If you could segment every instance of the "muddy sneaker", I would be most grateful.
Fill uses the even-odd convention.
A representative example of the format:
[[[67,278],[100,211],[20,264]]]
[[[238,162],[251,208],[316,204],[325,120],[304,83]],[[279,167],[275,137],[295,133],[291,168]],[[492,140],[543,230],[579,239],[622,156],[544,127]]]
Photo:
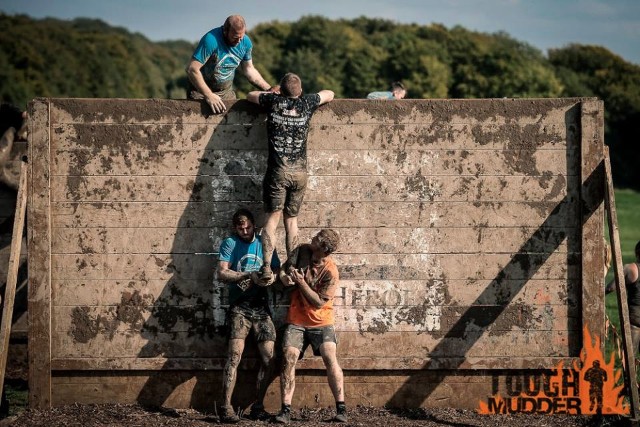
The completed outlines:
[[[337,413],[335,417],[333,419],[334,422],[346,423],[348,422],[348,418],[346,412],[342,413]]]
[[[271,418],[271,414],[265,411],[264,407],[261,405],[256,405],[254,404],[251,408],[250,412],[248,416],[249,419],[254,420],[263,421],[268,420]]]
[[[346,423],[348,420],[346,408],[347,407],[343,404],[339,404],[336,411],[336,415],[333,419],[334,422],[337,422]]]
[[[291,413],[289,409],[282,409],[280,413],[275,416],[274,421],[275,423],[284,424],[289,424],[291,420]]]
[[[229,424],[233,423],[237,423],[240,421],[240,417],[234,412],[232,408],[224,408],[222,409],[222,413],[220,416],[220,422]]]

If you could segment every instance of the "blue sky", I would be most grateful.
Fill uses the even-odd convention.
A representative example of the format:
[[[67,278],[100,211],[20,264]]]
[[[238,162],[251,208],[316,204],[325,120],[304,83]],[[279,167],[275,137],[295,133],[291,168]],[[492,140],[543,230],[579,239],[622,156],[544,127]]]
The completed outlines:
[[[322,15],[332,19],[366,16],[389,19],[397,22],[422,24],[439,23],[449,28],[460,25],[470,30],[492,33],[503,31],[520,41],[527,42],[546,53],[547,49],[562,47],[570,43],[601,45],[631,62],[640,65],[640,0],[357,0],[148,0],[0,0],[0,11],[9,14],[23,13],[39,19],[48,16],[63,19],[78,17],[98,18],[112,25],[124,27],[133,32],[140,32],[153,41],[180,39],[195,42],[208,30],[221,24],[226,16],[237,13],[244,15],[249,28],[259,23],[273,20],[294,21],[305,15]]]

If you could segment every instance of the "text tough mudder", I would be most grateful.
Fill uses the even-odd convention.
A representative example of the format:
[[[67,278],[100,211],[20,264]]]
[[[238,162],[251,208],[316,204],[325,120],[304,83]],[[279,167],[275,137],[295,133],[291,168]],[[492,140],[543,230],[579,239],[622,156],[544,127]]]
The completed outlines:
[[[499,379],[498,375],[493,378],[492,385],[493,396],[488,397],[485,408],[488,414],[508,414],[515,413],[538,414],[561,414],[578,415],[582,414],[582,404],[580,396],[579,371],[571,370],[562,370],[562,375],[557,375],[553,372],[542,373],[530,375],[509,375],[505,377],[505,392],[500,394]]]

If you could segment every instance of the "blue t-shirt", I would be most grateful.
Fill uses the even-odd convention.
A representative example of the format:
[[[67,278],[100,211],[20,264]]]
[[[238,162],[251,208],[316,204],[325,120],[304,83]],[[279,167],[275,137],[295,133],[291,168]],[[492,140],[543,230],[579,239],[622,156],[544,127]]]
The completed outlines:
[[[228,90],[232,87],[235,71],[242,61],[248,61],[252,59],[252,43],[249,37],[245,34],[238,45],[232,47],[228,46],[224,39],[223,32],[223,27],[218,27],[205,34],[201,39],[192,56],[192,58],[203,64],[201,72],[206,83],[212,91],[219,92]]]
[[[263,255],[261,237],[256,234],[254,239],[251,243],[247,243],[235,235],[228,237],[222,241],[219,251],[219,261],[224,261],[229,263],[229,268],[234,271],[243,272],[255,272],[259,271],[263,264]],[[242,295],[243,297],[239,305],[249,308],[266,307],[268,295],[266,287],[253,285],[244,291],[234,284],[229,284],[229,303],[232,307]],[[271,265],[272,270],[277,270],[280,266],[280,261],[276,252],[274,249]]]
[[[377,92],[372,92],[367,95],[367,99],[394,99],[393,92],[389,91],[375,91]]]

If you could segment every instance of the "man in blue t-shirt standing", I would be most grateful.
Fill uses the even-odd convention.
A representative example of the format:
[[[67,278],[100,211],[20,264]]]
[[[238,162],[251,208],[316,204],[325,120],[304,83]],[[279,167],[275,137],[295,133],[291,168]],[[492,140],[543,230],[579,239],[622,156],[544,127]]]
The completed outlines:
[[[260,236],[255,233],[254,218],[248,209],[239,209],[233,216],[232,222],[235,234],[223,240],[220,246],[217,273],[217,278],[228,285],[229,301],[228,323],[229,327],[229,336],[227,360],[223,374],[223,391],[224,403],[222,408],[221,421],[225,423],[234,423],[240,421],[231,404],[231,399],[236,380],[238,366],[240,362],[247,336],[252,331],[258,347],[261,361],[257,384],[257,398],[251,409],[249,417],[253,419],[266,419],[271,416],[264,410],[263,401],[273,372],[274,354],[274,345],[276,333],[268,303],[269,294],[267,288],[273,281],[261,281],[257,273],[263,265],[262,243]],[[271,269],[277,269],[281,266],[276,252],[271,261]]]
[[[311,117],[319,106],[334,99],[334,92],[330,90],[322,90],[317,93],[303,95],[301,78],[293,73],[287,73],[282,79],[279,86],[280,93],[253,91],[247,95],[247,100],[260,105],[267,110],[268,161],[266,173],[263,182],[263,203],[266,216],[262,239],[263,243],[264,262],[260,278],[267,281],[273,273],[269,267],[275,246],[275,231],[284,212],[284,223],[286,235],[286,247],[289,264],[296,265],[294,251],[299,245],[297,218],[307,185],[307,139]]]
[[[262,90],[268,91],[271,87],[264,79],[254,66],[252,60],[252,43],[246,32],[246,26],[244,18],[238,14],[227,17],[222,27],[214,28],[203,36],[198,44],[186,69],[190,84],[186,94],[188,99],[205,99],[215,114],[227,111],[223,100],[235,100],[236,96],[233,87],[235,70],[239,67],[250,83]]]

